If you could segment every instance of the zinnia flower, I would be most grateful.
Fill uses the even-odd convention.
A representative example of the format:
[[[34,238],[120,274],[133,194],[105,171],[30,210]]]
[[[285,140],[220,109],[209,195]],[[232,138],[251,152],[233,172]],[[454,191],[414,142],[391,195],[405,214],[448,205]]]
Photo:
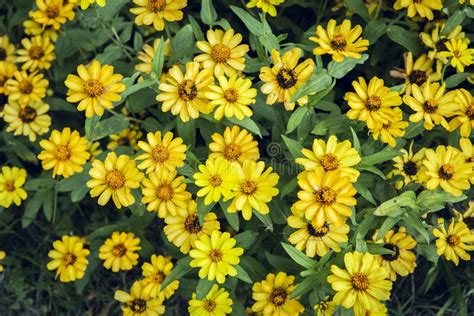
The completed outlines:
[[[197,299],[196,293],[192,293],[192,298],[189,302],[188,311],[191,316],[202,316],[206,315],[219,316],[224,316],[230,314],[232,311],[232,301],[229,297],[229,293],[223,288],[219,288],[215,283],[205,297],[201,300]]]
[[[140,243],[140,239],[135,237],[134,233],[118,232],[114,232],[110,238],[106,239],[104,243],[99,250],[99,258],[104,260],[103,266],[107,269],[109,269],[115,272],[131,270],[134,266],[138,264],[139,255],[135,252],[141,250]]]
[[[53,259],[47,264],[47,270],[56,270],[56,278],[58,275],[61,282],[72,282],[83,278],[88,264],[87,256],[89,255],[90,251],[85,248],[83,239],[76,236],[62,236],[61,240],[56,240],[53,244],[53,250],[49,251],[48,256]]]

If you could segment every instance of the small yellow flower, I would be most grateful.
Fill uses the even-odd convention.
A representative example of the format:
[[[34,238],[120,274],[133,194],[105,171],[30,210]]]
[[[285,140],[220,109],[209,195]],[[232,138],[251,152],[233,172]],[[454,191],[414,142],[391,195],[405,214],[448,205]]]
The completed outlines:
[[[74,5],[70,3],[67,3],[63,0],[36,0],[36,4],[39,10],[32,12],[31,17],[38,23],[47,26],[51,25],[54,29],[59,30],[62,24],[66,23],[68,19],[69,20],[73,20],[75,16],[74,9]]]
[[[24,30],[27,35],[34,36],[41,35],[41,36],[49,38],[51,41],[55,42],[57,39],[59,35],[58,31],[52,27],[50,24],[49,26],[43,25],[39,23],[32,19],[28,19],[28,20],[23,21],[23,26]],[[34,11],[30,11],[30,18],[33,12]]]
[[[441,32],[444,27],[444,23],[440,24],[437,24],[430,33],[426,32],[421,32],[420,37],[425,46],[429,48],[428,57],[431,59],[436,59],[446,65],[447,61],[445,57],[441,57],[440,53],[447,50],[446,43],[451,40],[457,40],[462,39],[464,42],[469,43],[469,40],[464,32],[462,32],[462,26],[458,25],[447,35],[442,35]]]
[[[144,287],[141,281],[135,281],[131,287],[130,294],[120,290],[115,291],[114,299],[122,303],[121,309],[122,309],[123,316],[150,316],[163,315],[165,312],[165,307],[163,304],[163,297],[152,297],[144,291]]]
[[[234,190],[235,195],[230,205],[227,210],[230,214],[240,210],[244,219],[249,220],[251,219],[253,210],[261,214],[268,214],[270,210],[269,209],[268,204],[279,191],[277,187],[276,188],[279,179],[279,175],[273,172],[272,166],[265,169],[265,164],[263,161],[257,162],[250,160],[245,160],[242,165],[237,167],[238,183]]]
[[[474,235],[463,221],[457,221],[453,218],[452,218],[447,230],[443,219],[439,219],[438,228],[433,229],[432,233],[436,238],[436,247],[438,256],[444,255],[446,259],[453,262],[457,266],[459,263],[459,258],[465,261],[469,261],[472,257],[466,251],[474,251]]]
[[[168,240],[176,246],[179,247],[182,253],[187,254],[191,248],[192,244],[204,234],[210,236],[212,232],[220,230],[220,224],[215,213],[209,211],[204,218],[202,225],[200,222],[197,213],[197,205],[195,201],[190,200],[185,208],[178,208],[176,216],[171,214],[164,218],[166,225],[164,228],[164,232]]]
[[[142,62],[134,66],[136,70],[149,75],[152,71],[153,64],[153,60],[161,40],[160,38],[154,40],[152,47],[148,44],[144,44],[142,51],[139,52],[137,58]],[[164,55],[168,57],[171,53],[170,45],[170,41],[166,40],[164,43]]]
[[[316,29],[316,36],[308,38],[312,41],[320,45],[313,50],[314,55],[321,55],[328,54],[332,55],[332,59],[337,62],[342,62],[344,58],[349,57],[357,59],[362,58],[360,53],[367,50],[369,45],[369,41],[360,37],[362,34],[362,27],[358,25],[351,29],[351,21],[346,19],[340,25],[336,25],[337,22],[333,19],[328,22],[326,30],[319,24]]]
[[[165,218],[170,215],[177,215],[179,209],[186,208],[189,201],[192,197],[190,193],[186,191],[186,184],[183,176],[177,176],[176,170],[168,171],[167,169],[163,169],[159,172],[152,172],[148,174],[148,178],[145,178],[142,182],[142,191],[143,197],[141,201],[142,203],[147,205],[147,210],[151,212],[156,212],[157,216],[161,218]]]
[[[203,279],[206,278],[211,281],[215,280],[220,284],[224,283],[227,275],[232,276],[237,276],[237,271],[234,266],[239,264],[240,260],[239,257],[244,253],[243,248],[235,247],[236,243],[235,239],[230,237],[228,232],[221,232],[216,230],[211,233],[211,237],[203,233],[194,243],[191,251],[190,249],[189,256],[194,259],[190,262],[190,266],[194,268],[199,267],[199,278]]]
[[[333,300],[328,297],[330,296],[325,296],[324,299],[317,303],[314,307],[317,313],[317,316],[331,316],[334,314],[334,310],[336,306],[336,305]]]
[[[464,72],[465,66],[469,66],[474,63],[472,55],[474,54],[474,49],[469,49],[467,43],[461,39],[456,40],[452,38],[446,45],[447,50],[440,53],[441,58],[442,57],[448,58],[452,61],[450,63],[453,68],[456,68],[457,72]]]
[[[48,140],[42,139],[39,144],[43,149],[37,157],[41,160],[43,169],[48,170],[53,169],[53,173],[52,176],[61,175],[67,178],[76,173],[82,172],[83,166],[89,158],[90,156],[86,149],[86,139],[80,136],[79,131],[73,131],[68,127],[61,131],[53,130]]]
[[[443,7],[441,0],[396,0],[393,6],[394,9],[397,10],[407,9],[407,16],[411,18],[417,15],[423,18],[427,18],[429,20],[433,20],[434,16],[433,14],[433,10],[441,10]]]
[[[218,77],[223,75],[230,76],[236,75],[245,69],[245,59],[244,57],[249,50],[249,46],[246,44],[240,44],[243,38],[241,34],[237,33],[231,28],[225,31],[220,29],[212,30],[208,30],[206,37],[207,37],[207,41],[197,41],[196,47],[204,53],[195,57],[193,61],[202,63],[203,68],[211,70],[217,78]]]
[[[252,311],[264,316],[281,315],[292,315],[296,316],[300,314],[304,311],[304,307],[298,300],[298,298],[292,298],[291,295],[296,287],[294,284],[295,277],[287,274],[284,272],[278,272],[277,274],[269,273],[264,280],[255,283],[252,288],[252,298],[256,301],[252,307]]]
[[[52,260],[47,265],[47,270],[56,270],[56,278],[58,275],[61,282],[72,282],[83,278],[88,264],[87,256],[90,254],[89,250],[85,248],[83,238],[75,236],[62,236],[61,240],[56,240],[53,244],[53,250],[49,251],[48,255]]]
[[[399,175],[403,176],[403,181],[397,181],[395,185],[397,189],[401,189],[402,187],[411,183],[421,183],[420,175],[423,164],[423,161],[425,157],[425,152],[424,148],[420,150],[415,154],[413,152],[413,141],[410,145],[409,150],[403,149],[399,150],[401,154],[393,159],[394,163],[394,169],[389,173],[388,178],[392,178],[394,176]]]
[[[140,243],[140,239],[135,237],[134,233],[114,232],[110,238],[106,239],[104,243],[99,250],[99,258],[104,261],[103,266],[107,269],[111,270],[115,272],[130,270],[136,265],[137,266],[139,255],[135,252],[141,250]]]
[[[91,197],[99,197],[98,201],[99,205],[106,205],[109,201],[111,197],[116,207],[119,209],[123,206],[127,207],[135,203],[135,199],[130,190],[140,187],[140,183],[143,178],[143,174],[139,172],[135,165],[135,161],[124,155],[117,156],[114,152],[110,152],[103,162],[97,159],[92,162],[92,168],[89,172],[91,179],[87,182],[87,186],[91,189],[90,192]]]
[[[47,79],[44,79],[44,75],[36,72],[30,74],[25,71],[17,71],[13,74],[13,78],[9,79],[6,83],[9,98],[9,102],[16,101],[22,105],[27,104],[32,100],[37,101],[41,101],[46,95],[46,90],[48,87],[49,83]]]
[[[121,100],[121,96],[118,94],[125,90],[125,85],[121,83],[123,77],[119,74],[113,74],[114,68],[108,64],[103,66],[95,59],[89,66],[79,65],[77,69],[78,76],[69,74],[64,84],[68,87],[67,97],[67,101],[73,103],[79,103],[77,109],[85,112],[86,117],[91,117],[95,114],[101,117],[104,113],[104,109],[113,109],[113,102],[117,102]]]
[[[4,121],[9,124],[7,128],[7,132],[12,132],[16,135],[28,136],[30,141],[34,142],[37,135],[42,135],[48,132],[51,124],[51,117],[47,114],[50,106],[40,101],[32,101],[27,105],[21,105],[14,101],[13,101],[5,105],[3,115]]]
[[[260,155],[257,141],[254,141],[251,133],[244,129],[240,129],[236,124],[232,128],[228,127],[224,130],[223,134],[215,133],[211,136],[213,141],[213,142],[208,145],[211,152],[208,159],[216,159],[221,157],[232,163],[237,162],[240,164],[247,160],[257,161],[259,159]]]
[[[214,160],[208,159],[205,164],[199,165],[199,172],[194,173],[193,177],[194,177],[196,186],[201,188],[197,193],[197,197],[205,197],[204,202],[206,206],[214,202],[218,202],[221,198],[226,201],[234,197],[234,192],[232,191],[236,188],[238,179],[236,175],[237,171],[226,159],[218,158]]]
[[[87,151],[90,155],[89,161],[94,161],[97,156],[101,153],[102,153],[102,149],[99,147],[101,146],[100,142],[95,142],[87,141],[86,148]]]
[[[173,132],[167,132],[163,134],[159,131],[147,134],[147,142],[139,141],[137,145],[144,153],[138,156],[135,160],[143,160],[137,167],[142,170],[146,168],[146,174],[154,171],[158,172],[164,169],[171,171],[175,170],[180,167],[184,166],[184,161],[186,157],[186,146],[183,142],[183,139],[179,137],[174,138]]]
[[[272,105],[276,102],[284,103],[285,108],[288,112],[294,109],[295,103],[290,100],[296,92],[312,75],[315,67],[313,60],[309,58],[298,64],[299,60],[303,54],[301,48],[294,48],[288,51],[281,57],[280,52],[274,49],[272,51],[272,59],[274,67],[261,67],[259,77],[264,83],[261,88],[262,92],[267,95],[266,103]],[[308,101],[308,97],[304,96],[297,101],[299,105],[305,105]]]
[[[0,262],[4,260],[6,256],[6,255],[5,251],[1,251],[0,249]],[[4,267],[2,263],[0,263],[0,273],[4,271]]]
[[[277,15],[276,6],[277,6],[281,4],[286,0],[250,0],[247,4],[247,8],[252,8],[256,7],[260,9],[264,12],[269,14],[270,16],[274,17]]]
[[[101,7],[104,7],[106,4],[106,0],[71,0],[68,2],[75,4],[80,4],[80,6],[82,10],[86,10],[89,6],[95,3]]]
[[[5,208],[9,208],[13,203],[17,206],[20,206],[22,201],[27,198],[27,192],[23,188],[27,175],[26,170],[14,167],[3,166],[1,170],[0,177],[0,206]]]
[[[470,182],[474,185],[474,147],[470,139],[468,138],[461,138],[459,142],[462,154],[465,156],[465,161],[473,167],[473,171],[471,174]]]
[[[51,62],[55,59],[54,48],[53,44],[49,38],[38,35],[30,39],[25,37],[21,42],[24,48],[17,51],[18,56],[16,60],[19,63],[23,63],[22,68],[30,71],[34,71],[37,69],[49,69],[51,66]]]
[[[315,139],[313,142],[312,150],[303,148],[301,152],[306,158],[297,158],[296,162],[304,167],[306,170],[311,171],[320,168],[327,172],[328,171],[341,170],[341,176],[350,178],[351,182],[356,182],[360,172],[353,167],[361,161],[359,153],[352,146],[351,141],[347,140],[340,142],[338,142],[337,136],[331,135],[326,143],[323,139]]]
[[[183,18],[183,14],[182,9],[187,6],[187,0],[133,0],[133,3],[138,6],[130,9],[130,12],[136,15],[135,20],[135,24],[140,25],[153,25],[156,30],[161,31],[165,28],[165,21],[168,22],[181,21]]]
[[[360,316],[367,315],[366,311],[375,312],[381,311],[385,308],[381,301],[389,300],[392,287],[392,282],[386,279],[389,275],[386,269],[380,266],[375,255],[368,253],[355,252],[351,253],[345,253],[344,260],[345,269],[342,269],[335,265],[330,266],[332,274],[327,277],[328,282],[336,293],[333,300],[337,305],[341,305],[346,308],[353,308],[355,316]]]
[[[14,44],[10,42],[9,37],[6,35],[2,35],[4,36],[0,36],[0,62],[4,62],[13,63],[13,65],[16,61],[16,49]]]
[[[13,63],[3,61],[0,61],[0,95],[8,95],[9,92],[6,85],[8,80],[12,78],[17,69],[16,65]],[[1,53],[1,47],[0,49],[0,55]],[[0,39],[1,41],[1,36]]]
[[[377,126],[373,129],[369,129],[369,133],[371,133],[373,138],[376,140],[380,139],[383,143],[387,143],[390,147],[396,147],[397,143],[396,138],[402,138],[405,134],[405,129],[409,126],[408,122],[403,120],[403,113],[399,108],[393,109],[393,118],[386,123]]]
[[[109,136],[110,140],[110,141],[107,146],[107,149],[112,150],[116,149],[117,147],[124,146],[129,146],[136,150],[139,149],[137,143],[142,136],[142,132],[138,130],[136,130],[132,128],[128,128],[118,133],[120,134],[111,135]]]
[[[142,266],[142,274],[145,278],[141,281],[143,286],[143,293],[151,297],[158,297],[162,296],[166,299],[169,299],[179,287],[180,281],[176,280],[172,282],[163,289],[160,288],[166,276],[170,274],[173,268],[173,264],[170,258],[159,255],[152,255],[150,262],[145,262]]]
[[[460,133],[462,137],[470,137],[471,133],[474,128],[474,99],[471,93],[467,90],[462,88],[456,90],[456,95],[455,100],[458,104],[458,108],[454,110],[454,117],[449,123],[450,131],[454,131],[456,129],[460,127]]]
[[[224,316],[230,314],[232,311],[232,301],[229,297],[229,293],[223,288],[219,288],[215,283],[202,300],[197,299],[196,293],[192,293],[192,298],[189,302],[188,311],[191,316],[212,316]]]

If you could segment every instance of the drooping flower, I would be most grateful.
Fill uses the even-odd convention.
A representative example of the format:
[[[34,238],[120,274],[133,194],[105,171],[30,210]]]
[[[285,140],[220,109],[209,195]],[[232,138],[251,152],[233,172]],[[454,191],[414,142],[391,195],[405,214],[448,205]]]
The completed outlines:
[[[134,266],[138,264],[138,260],[139,256],[137,251],[141,250],[140,243],[140,239],[135,237],[134,233],[119,232],[117,231],[112,234],[110,238],[106,239],[104,243],[99,250],[99,258],[104,261],[103,266],[107,269],[111,270],[115,272],[131,270]]]
[[[88,264],[87,256],[89,255],[90,251],[85,248],[83,238],[75,236],[62,236],[61,240],[56,240],[53,244],[53,250],[49,251],[48,255],[52,260],[47,265],[47,270],[56,270],[56,278],[58,275],[61,282],[72,282],[83,278]]]
[[[412,18],[418,15],[423,18],[427,18],[429,20],[433,20],[434,17],[433,10],[441,10],[443,7],[441,0],[396,0],[393,6],[394,9],[397,10],[407,9],[407,16]]]

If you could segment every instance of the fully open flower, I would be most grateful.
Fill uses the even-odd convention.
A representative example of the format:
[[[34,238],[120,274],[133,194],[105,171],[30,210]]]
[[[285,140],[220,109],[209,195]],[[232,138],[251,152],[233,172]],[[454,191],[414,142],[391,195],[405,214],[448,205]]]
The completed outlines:
[[[61,282],[69,282],[78,280],[83,278],[88,264],[87,256],[89,255],[90,251],[85,248],[83,239],[76,236],[62,236],[61,240],[56,240],[53,244],[53,250],[49,251],[48,255],[52,260],[47,265],[47,270],[56,270],[56,278],[58,275]]]
[[[104,243],[99,250],[99,258],[104,260],[103,264],[105,268],[109,269],[115,272],[130,270],[136,265],[137,266],[139,255],[135,252],[141,250],[140,243],[140,239],[135,237],[134,233],[118,232],[114,232],[110,238],[106,239]]]
[[[214,160],[208,159],[204,166],[203,164],[199,165],[199,172],[194,173],[195,184],[201,188],[197,193],[197,197],[205,197],[204,202],[206,206],[214,202],[218,202],[221,198],[226,201],[234,197],[234,189],[236,188],[238,179],[236,175],[238,170],[237,167],[232,166],[228,161],[222,158],[218,158]]]
[[[467,43],[461,39],[456,40],[452,39],[446,43],[447,50],[440,53],[440,57],[450,58],[450,63],[453,68],[456,68],[457,72],[464,72],[465,66],[469,66],[474,63],[474,60],[472,56],[474,53],[474,49],[469,49]]]
[[[26,69],[30,71],[34,71],[37,69],[48,69],[51,67],[51,63],[55,58],[54,49],[54,45],[48,37],[40,36],[39,35],[30,39],[25,37],[21,42],[24,48],[18,50],[17,62],[23,63],[22,69]]]
[[[37,23],[48,26],[51,25],[54,29],[59,30],[62,24],[66,23],[69,20],[73,20],[75,16],[74,9],[74,5],[63,0],[36,0],[36,4],[39,10],[34,11],[31,16]]]
[[[24,189],[23,186],[26,180],[27,174],[25,169],[21,169],[17,167],[13,167],[3,166],[0,173],[0,206],[5,208],[9,208],[13,203],[18,206],[20,206],[21,202],[27,198],[27,193]]]
[[[460,133],[462,137],[470,137],[471,133],[474,128],[474,99],[472,95],[468,90],[462,88],[456,90],[455,100],[458,104],[458,108],[454,112],[454,117],[449,123],[450,131],[454,131],[455,129],[460,128]]]
[[[413,141],[410,145],[409,150],[403,149],[400,150],[401,155],[393,158],[394,164],[394,169],[389,173],[388,177],[390,178],[396,175],[400,175],[404,177],[402,181],[397,181],[396,184],[397,189],[401,189],[405,185],[412,183],[421,183],[420,175],[423,164],[423,160],[425,157],[424,148],[413,154]]]
[[[227,126],[223,133],[224,134],[214,133],[211,137],[213,142],[208,145],[211,152],[208,159],[216,159],[221,157],[232,163],[237,162],[240,164],[247,160],[257,161],[259,159],[260,155],[258,147],[258,142],[254,140],[252,134],[236,125],[231,128]]]
[[[145,277],[142,281],[143,288],[143,292],[151,297],[157,297],[161,296],[165,299],[169,299],[174,293],[178,288],[180,283],[178,279],[173,281],[163,289],[161,287],[162,284],[167,275],[171,273],[173,268],[173,264],[170,258],[159,255],[152,255],[150,262],[145,262],[142,266],[142,275]]]
[[[224,316],[230,314],[232,311],[232,299],[229,298],[229,293],[223,288],[219,288],[218,285],[214,284],[205,297],[201,300],[197,299],[196,293],[192,293],[192,298],[189,302],[188,313],[189,311],[190,316]]]
[[[129,293],[119,290],[115,291],[114,298],[123,304],[121,308],[124,316],[150,316],[163,315],[165,312],[165,307],[163,304],[163,297],[151,297],[148,293],[144,291],[144,287],[141,281],[135,281],[133,284]]]
[[[161,31],[165,29],[165,22],[171,22],[183,20],[183,14],[182,9],[187,6],[187,0],[133,0],[133,3],[138,7],[131,8],[130,12],[136,15],[135,22],[138,25],[153,25],[156,30]]]
[[[16,101],[22,105],[27,104],[31,101],[40,101],[44,98],[46,94],[46,90],[49,84],[48,80],[44,79],[44,75],[36,72],[32,73],[28,73],[25,71],[17,71],[13,74],[13,78],[9,79],[6,83],[9,99],[8,97],[9,102],[12,101]]]
[[[468,262],[471,258],[467,251],[474,251],[474,235],[463,221],[457,221],[453,218],[451,220],[447,229],[443,219],[439,219],[438,228],[433,229],[433,234],[436,238],[437,236],[436,243],[437,252],[438,256],[444,255],[446,259],[453,262],[457,266],[459,263],[459,258]]]
[[[28,104],[22,105],[14,101],[12,101],[5,105],[3,116],[4,121],[9,124],[7,128],[7,132],[13,132],[14,135],[21,135],[29,137],[30,141],[35,142],[38,135],[42,135],[48,132],[51,124],[51,117],[48,115],[49,105],[39,101],[32,101]]]

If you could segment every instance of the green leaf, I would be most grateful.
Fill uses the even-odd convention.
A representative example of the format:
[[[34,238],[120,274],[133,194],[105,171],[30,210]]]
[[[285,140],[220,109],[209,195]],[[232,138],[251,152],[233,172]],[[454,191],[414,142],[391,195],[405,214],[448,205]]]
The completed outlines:
[[[460,84],[465,80],[474,74],[474,73],[470,72],[464,72],[462,73],[457,73],[448,77],[444,82],[446,84],[446,88],[451,88],[456,87]]]
[[[404,222],[407,227],[410,227],[414,229],[425,239],[428,244],[430,243],[430,238],[431,234],[430,233],[421,220],[416,214],[415,212],[406,212],[405,215]]]
[[[264,35],[263,32],[263,28],[262,23],[249,14],[248,12],[241,8],[236,6],[230,5],[231,10],[236,14],[245,25],[250,32],[257,36],[261,36]]]
[[[398,150],[390,149],[385,149],[380,152],[370,155],[363,157],[362,156],[361,163],[363,165],[370,166],[384,162],[390,160],[395,157],[399,155],[399,151]]]
[[[253,210],[253,214],[265,225],[266,229],[272,232],[273,232],[273,224],[269,215],[270,214],[262,214],[255,210]]]
[[[249,249],[254,243],[257,239],[258,233],[250,231],[246,231],[241,233],[234,236],[234,237],[237,241],[237,245],[245,250]]]
[[[188,148],[194,148],[196,141],[196,120],[191,120],[187,122],[180,121],[182,120],[180,119],[176,119],[178,134],[181,138],[183,138],[184,143],[190,147]]]
[[[235,267],[237,271],[237,273],[236,277],[241,280],[247,283],[248,283],[252,284],[253,282],[249,275],[248,274],[240,265],[237,265],[233,267]]]
[[[200,279],[196,288],[196,295],[198,300],[202,300],[209,292],[212,287],[215,283],[214,281],[210,281],[207,279]]]
[[[387,217],[380,228],[377,233],[376,239],[378,240],[384,237],[388,231],[398,223],[401,219],[400,215],[396,217]]]
[[[106,6],[102,7],[98,7],[97,11],[100,18],[104,21],[110,21],[121,9],[125,4],[129,3],[129,0],[115,0],[113,1],[109,1]]]
[[[299,99],[305,96],[311,95],[324,90],[331,86],[332,82],[332,77],[328,74],[326,70],[322,70],[313,74],[311,78],[302,85],[291,98],[291,102],[295,102]]]
[[[364,27],[363,38],[369,40],[369,44],[372,45],[382,36],[387,32],[387,24],[379,20],[375,20],[372,20]]]
[[[217,13],[212,3],[212,0],[202,0],[201,5],[201,10],[200,14],[202,22],[210,26],[214,25],[213,24],[217,19]]]
[[[263,35],[259,36],[259,40],[260,42],[268,52],[271,52],[273,49],[278,50],[280,49],[278,38],[273,34],[271,33],[270,33]]]
[[[416,204],[416,194],[412,191],[406,191],[398,196],[384,202],[374,211],[374,215],[379,216],[388,216],[395,217],[400,215],[400,208],[416,209],[417,205]]]
[[[324,280],[321,274],[322,273],[314,273],[308,276],[309,277],[304,278],[302,282],[298,283],[296,287],[291,294],[291,298],[295,299],[307,293],[315,288],[319,285],[320,285],[322,280]]]
[[[301,151],[303,148],[303,146],[297,141],[287,137],[285,135],[281,135],[282,138],[287,148],[289,149],[290,153],[293,157],[294,158],[298,158],[302,156]]]
[[[288,134],[294,131],[299,125],[303,119],[306,114],[309,114],[309,108],[305,106],[301,106],[303,107],[298,107],[291,115],[287,125],[287,129],[286,133]]]
[[[408,50],[412,52],[414,56],[420,56],[423,51],[423,47],[422,47],[418,36],[416,33],[408,31],[400,26],[394,25],[390,25],[387,30],[387,34],[390,39],[396,43],[404,47]]]
[[[353,140],[353,146],[356,151],[360,153],[360,142],[356,133],[352,127],[350,127],[351,132]]]
[[[86,118],[85,123],[85,131],[86,137],[88,140],[92,140],[93,134],[96,127],[100,120],[100,117],[97,115],[95,113],[92,117],[88,118]]]
[[[374,174],[379,176],[381,178],[385,180],[386,178],[384,174],[379,168],[372,166],[361,165],[357,165],[357,169],[363,171],[367,171]]]
[[[366,200],[375,206],[377,205],[377,203],[372,194],[370,190],[364,185],[359,183],[355,183],[354,186],[354,187],[361,196]]]
[[[291,258],[297,263],[303,267],[307,269],[313,269],[317,266],[317,262],[310,258],[305,254],[292,246],[286,243],[282,242],[281,244],[284,249]]]
[[[199,23],[191,16],[193,15],[189,15],[188,17],[195,37],[197,41],[202,41],[204,40],[204,36],[200,26],[199,27]]]
[[[421,209],[422,213],[433,212],[443,209],[446,203],[456,203],[465,200],[468,196],[462,195],[457,197],[447,192],[439,190],[425,190],[418,194],[416,201],[417,206]]]
[[[367,54],[363,54],[362,53],[361,58],[357,59],[353,58],[346,58],[341,62],[339,62],[331,61],[328,66],[328,74],[334,78],[338,79],[342,78],[347,74],[353,69],[355,68],[357,64],[362,64],[368,59],[369,55]]]
[[[52,222],[54,209],[56,208],[55,201],[55,193],[54,189],[52,189],[45,192],[43,198],[43,212],[46,219],[50,222]]]
[[[172,270],[170,274],[166,276],[161,285],[162,288],[166,288],[169,284],[175,280],[179,280],[180,279],[192,270],[192,269],[189,265],[192,259],[192,258],[188,256],[178,260],[175,267]]]
[[[45,192],[44,190],[40,190],[36,192],[36,193],[33,197],[27,200],[25,207],[25,211],[22,218],[21,222],[22,224],[22,228],[25,228],[29,226],[33,220],[35,220],[38,212],[42,205]]]
[[[225,217],[229,224],[235,231],[239,231],[240,222],[239,217],[237,212],[231,213],[230,213],[226,210],[223,209],[223,212]],[[221,201],[220,203],[222,203]],[[221,205],[222,207],[222,204]]]
[[[370,21],[370,18],[366,4],[361,0],[344,0],[344,4],[347,8],[350,11],[354,12],[366,21]]]
[[[208,213],[212,210],[216,203],[214,202],[208,205],[205,205],[203,197],[198,197],[197,200],[197,211],[199,220],[201,224],[204,222],[204,219],[207,214]]]
[[[92,141],[98,140],[108,136],[120,133],[121,131],[125,129],[129,126],[129,122],[126,117],[119,115],[114,116],[102,121],[98,123],[89,139]]]
[[[435,245],[431,244],[417,243],[416,248],[416,253],[425,257],[429,261],[434,263],[435,264],[437,263],[440,257],[437,254],[437,249]]]
[[[447,36],[449,34],[455,29],[455,27],[462,24],[465,18],[465,14],[463,11],[459,10],[449,17],[449,18],[445,23],[441,31],[441,35]]]
[[[412,123],[411,121],[409,125],[406,129],[405,132],[405,136],[403,136],[407,139],[410,139],[415,137],[422,133],[425,130],[422,121],[421,121],[417,123]]]
[[[159,80],[160,76],[161,76],[165,58],[164,51],[165,42],[163,38],[164,37],[160,37],[160,42],[157,48],[154,56],[152,62],[152,72],[154,73],[156,80]]]
[[[232,118],[227,118],[227,120],[234,124],[238,125],[259,136],[262,137],[262,135],[258,126],[253,120],[247,117],[242,120],[239,120],[234,117],[230,117]]]
[[[375,255],[394,255],[395,253],[394,251],[384,247],[384,244],[381,244],[369,242],[367,244],[368,252]]]
[[[141,90],[152,86],[153,85],[157,84],[155,79],[150,78],[145,80],[144,80],[137,83],[131,86],[124,91],[121,95],[121,101],[124,101],[128,96]]]

